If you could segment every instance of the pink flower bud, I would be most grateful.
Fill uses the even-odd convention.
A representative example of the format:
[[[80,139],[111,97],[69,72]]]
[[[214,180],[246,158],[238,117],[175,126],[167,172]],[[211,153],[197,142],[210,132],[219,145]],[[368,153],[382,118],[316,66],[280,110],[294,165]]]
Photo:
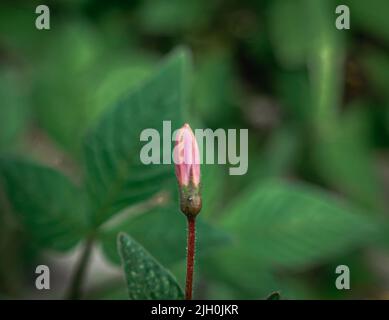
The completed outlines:
[[[174,158],[176,175],[178,180],[179,185],[184,186],[188,186],[191,182],[196,188],[200,183],[200,161],[199,150],[197,142],[192,130],[188,124],[185,124],[178,132],[176,138],[176,143],[174,151]]]
[[[176,144],[174,150],[174,155],[175,169],[180,191],[180,203],[181,211],[189,217],[194,218],[199,212],[202,206],[202,202],[200,192],[200,158],[198,145],[195,137],[189,125],[185,124],[178,132],[176,138]]]

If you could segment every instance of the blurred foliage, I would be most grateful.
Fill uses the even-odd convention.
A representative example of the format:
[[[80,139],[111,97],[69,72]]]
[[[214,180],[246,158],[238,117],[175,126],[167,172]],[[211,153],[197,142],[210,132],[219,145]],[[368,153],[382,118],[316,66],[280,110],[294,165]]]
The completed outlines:
[[[25,89],[21,79],[17,72],[10,69],[7,70],[5,66],[0,73],[0,95],[2,102],[2,106],[0,109],[0,117],[2,120],[2,125],[0,131],[0,148],[7,148],[19,137],[27,119],[28,105],[27,106],[28,101],[25,97]]]
[[[196,296],[200,298],[264,299],[272,292],[271,299],[316,298],[379,298],[387,296],[389,274],[384,271],[389,245],[388,231],[389,143],[389,21],[387,17],[389,2],[385,0],[309,0],[145,1],[49,0],[51,30],[36,30],[35,23],[37,1],[1,1],[0,13],[0,298],[31,297],[35,265],[79,248],[78,244],[92,238],[103,253],[105,263],[118,272],[120,259],[116,246],[118,233],[122,232],[119,245],[127,281],[119,281],[98,290],[93,288],[98,279],[89,279],[87,298],[127,298],[125,287],[131,288],[131,298],[182,297],[178,286],[183,285],[185,249],[185,219],[178,209],[173,166],[144,166],[139,159],[141,129],[152,127],[162,131],[162,120],[171,120],[175,128],[186,122],[197,128],[249,128],[249,170],[245,176],[229,176],[226,165],[202,165],[203,207],[199,220]],[[352,276],[350,292],[335,289],[335,267],[341,264],[349,265]],[[335,9],[338,4],[348,4],[351,14],[351,29],[340,31],[335,28]],[[140,279],[161,290],[137,295]],[[141,279],[130,273],[143,264],[148,270],[140,269]],[[54,298],[61,295],[54,287]]]

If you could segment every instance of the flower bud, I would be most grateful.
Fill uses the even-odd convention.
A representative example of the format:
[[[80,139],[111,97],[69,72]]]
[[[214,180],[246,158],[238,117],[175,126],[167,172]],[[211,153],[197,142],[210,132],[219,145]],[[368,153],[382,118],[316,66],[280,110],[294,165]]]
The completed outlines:
[[[175,169],[180,191],[180,203],[181,211],[188,216],[195,217],[201,209],[202,204],[200,192],[200,158],[198,145],[195,137],[189,125],[185,124],[180,130],[179,128],[176,138],[176,144],[174,150],[174,155]]]

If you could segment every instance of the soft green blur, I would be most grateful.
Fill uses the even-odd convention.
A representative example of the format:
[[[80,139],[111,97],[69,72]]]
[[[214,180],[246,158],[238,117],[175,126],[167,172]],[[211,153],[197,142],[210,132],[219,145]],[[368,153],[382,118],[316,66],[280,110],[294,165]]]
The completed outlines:
[[[249,170],[245,176],[229,176],[227,166],[203,165],[203,220],[229,236],[224,245],[202,253],[202,243],[198,250],[195,297],[209,299],[262,299],[274,291],[280,291],[283,299],[314,299],[389,298],[389,218],[388,214],[389,180],[389,2],[385,0],[242,0],[238,1],[180,0],[128,0],[124,1],[72,0],[45,1],[51,11],[50,30],[36,30],[35,25],[35,8],[41,1],[8,1],[0,3],[0,154],[27,158],[61,171],[78,185],[82,185],[82,148],[84,136],[104,112],[123,95],[136,88],[155,71],[162,58],[178,46],[189,47],[193,61],[190,102],[187,121],[199,128],[249,128]],[[0,298],[61,298],[76,256],[48,250],[30,241],[30,233],[16,216],[6,193],[0,189]],[[127,297],[117,264],[102,261],[101,255],[90,264],[96,269],[88,278],[85,298],[122,299]],[[147,239],[143,245],[169,267],[182,285],[185,276],[184,262],[170,259],[171,249]],[[51,292],[36,292],[34,285],[36,264],[50,264],[53,280]],[[335,9],[338,4],[348,4],[351,14],[351,30],[335,29]],[[337,290],[335,267],[346,264],[351,270],[351,290]],[[136,234],[152,232],[139,221],[136,227],[123,224],[123,228]],[[163,237],[163,228],[175,228],[170,222],[151,229]],[[110,248],[113,260],[117,259],[115,248]],[[182,233],[182,251],[186,245]],[[153,219],[144,218],[151,225]]]

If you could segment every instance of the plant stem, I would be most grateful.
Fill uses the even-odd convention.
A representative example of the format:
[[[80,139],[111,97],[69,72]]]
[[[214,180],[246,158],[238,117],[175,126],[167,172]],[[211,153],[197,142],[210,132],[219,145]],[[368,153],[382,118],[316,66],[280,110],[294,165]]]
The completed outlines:
[[[185,300],[192,300],[193,282],[194,261],[195,251],[195,217],[192,217],[188,216],[187,221],[188,225],[187,248],[187,263],[186,284]]]
[[[67,299],[73,300],[77,300],[81,298],[81,290],[85,274],[86,268],[87,268],[93,245],[94,239],[95,237],[91,236],[87,238],[82,255],[77,265],[71,281],[71,283],[67,295]]]

